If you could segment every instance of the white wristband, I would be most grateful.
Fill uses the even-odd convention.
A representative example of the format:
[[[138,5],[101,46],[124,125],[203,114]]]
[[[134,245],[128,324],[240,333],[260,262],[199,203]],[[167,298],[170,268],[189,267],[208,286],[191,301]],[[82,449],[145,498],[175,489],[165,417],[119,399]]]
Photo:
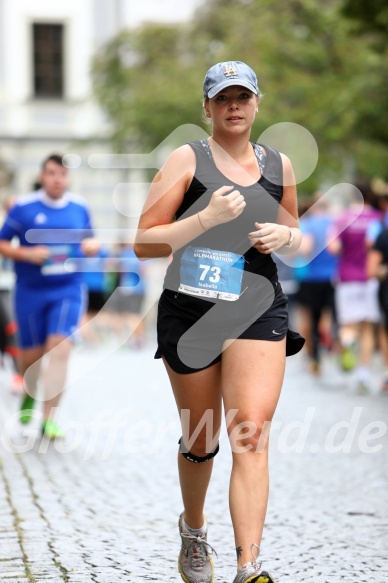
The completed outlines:
[[[284,247],[291,248],[293,245],[295,238],[295,236],[290,227],[287,227],[289,231],[290,235],[290,237],[288,243],[285,244]]]

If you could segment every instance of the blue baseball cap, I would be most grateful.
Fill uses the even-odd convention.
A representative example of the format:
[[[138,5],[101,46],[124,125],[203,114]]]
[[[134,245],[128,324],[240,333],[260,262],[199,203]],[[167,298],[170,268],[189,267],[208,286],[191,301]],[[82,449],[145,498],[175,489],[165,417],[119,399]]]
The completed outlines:
[[[208,71],[205,77],[203,87],[204,98],[211,98],[227,87],[235,85],[242,86],[248,89],[258,96],[259,91],[258,84],[256,75],[250,67],[243,62],[239,61],[228,61],[219,63],[211,67]]]

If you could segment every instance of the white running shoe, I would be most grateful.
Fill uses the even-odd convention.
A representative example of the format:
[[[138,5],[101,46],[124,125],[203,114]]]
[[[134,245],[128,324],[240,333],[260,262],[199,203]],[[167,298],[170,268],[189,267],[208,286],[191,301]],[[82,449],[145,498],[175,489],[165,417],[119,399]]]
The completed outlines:
[[[202,531],[199,535],[192,534],[185,526],[182,513],[179,519],[179,528],[182,544],[178,560],[178,568],[182,578],[185,583],[213,583],[214,579],[214,568],[212,559],[209,555],[209,551],[216,553],[209,543],[207,543],[207,530]]]

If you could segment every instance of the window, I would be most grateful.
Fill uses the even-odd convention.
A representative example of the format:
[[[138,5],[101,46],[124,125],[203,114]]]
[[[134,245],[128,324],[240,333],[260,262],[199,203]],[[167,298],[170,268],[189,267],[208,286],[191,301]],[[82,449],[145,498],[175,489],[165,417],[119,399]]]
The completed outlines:
[[[64,71],[63,44],[63,25],[57,24],[33,24],[33,53],[34,75],[34,96],[40,98],[59,98],[63,97],[64,89],[63,75]]]

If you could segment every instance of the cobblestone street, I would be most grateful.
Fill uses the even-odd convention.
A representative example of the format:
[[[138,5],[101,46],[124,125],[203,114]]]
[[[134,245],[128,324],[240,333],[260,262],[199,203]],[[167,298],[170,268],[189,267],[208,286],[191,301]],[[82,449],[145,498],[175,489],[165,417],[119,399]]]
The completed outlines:
[[[72,356],[69,387],[63,398],[59,419],[68,434],[64,442],[50,443],[41,440],[38,432],[39,412],[30,427],[23,427],[15,420],[19,398],[9,391],[7,371],[1,371],[0,530],[0,582],[111,583],[151,581],[181,582],[176,566],[179,547],[177,523],[181,508],[176,466],[177,441],[180,435],[175,405],[162,362],[153,360],[153,344],[140,352],[107,344],[97,348],[77,347]],[[272,427],[270,464],[271,474],[271,492],[262,548],[264,565],[279,583],[369,583],[388,582],[388,541],[387,434],[386,429],[388,398],[376,393],[365,396],[356,395],[338,371],[334,362],[326,361],[323,380],[313,380],[304,370],[302,357],[288,359],[284,388]],[[209,524],[209,541],[218,553],[215,563],[216,583],[232,583],[235,572],[235,550],[228,508],[228,485],[231,457],[224,429],[206,507]]]

